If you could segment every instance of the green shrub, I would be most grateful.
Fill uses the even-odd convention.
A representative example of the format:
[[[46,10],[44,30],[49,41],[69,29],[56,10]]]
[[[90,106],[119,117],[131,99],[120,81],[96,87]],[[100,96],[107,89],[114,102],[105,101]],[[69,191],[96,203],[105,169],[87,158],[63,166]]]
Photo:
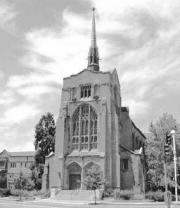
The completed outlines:
[[[146,193],[145,196],[146,199],[153,200],[152,195],[153,197],[153,193],[154,192],[150,191]]]
[[[114,192],[112,188],[106,188],[104,191],[104,197],[112,197]]]
[[[172,201],[175,201],[176,199],[175,195],[172,194]],[[180,201],[180,195],[178,195],[178,201]]]
[[[11,189],[10,191],[12,196],[19,196],[20,192],[20,190],[18,189]]]
[[[42,198],[49,198],[50,196],[50,191],[46,191],[48,192],[44,192],[41,197]]]
[[[1,188],[0,191],[0,196],[3,197],[9,196],[11,194],[9,189],[5,188]]]
[[[144,199],[144,195],[142,194],[134,194],[133,196],[133,200],[143,200]]]
[[[41,190],[34,190],[30,192],[34,195],[32,196],[40,196],[44,194],[45,193]]]
[[[151,200],[160,202],[164,201],[164,192],[160,191],[156,191],[154,192],[150,192],[146,193],[146,198]]]
[[[0,177],[0,188],[4,188],[3,189],[7,188],[7,175],[5,174],[1,174]]]
[[[134,194],[133,190],[125,190],[115,189],[114,192],[113,196],[115,200],[119,200],[122,199],[126,200],[133,199],[134,195]]]
[[[120,190],[119,189],[115,189],[113,194],[113,198],[116,200],[119,200],[120,198]]]
[[[19,189],[26,190],[30,191],[34,189],[34,185],[35,186],[33,181],[30,179],[32,178],[30,178],[21,171],[18,178],[14,180],[15,189]]]
[[[131,190],[121,190],[120,193],[120,198],[127,200],[132,199],[134,194],[135,193]]]
[[[46,192],[34,190],[30,191],[26,190],[15,189],[12,189],[11,191],[11,195],[15,196],[19,196],[20,194],[20,190],[23,198],[24,196],[26,198],[38,196],[43,197],[46,193]]]

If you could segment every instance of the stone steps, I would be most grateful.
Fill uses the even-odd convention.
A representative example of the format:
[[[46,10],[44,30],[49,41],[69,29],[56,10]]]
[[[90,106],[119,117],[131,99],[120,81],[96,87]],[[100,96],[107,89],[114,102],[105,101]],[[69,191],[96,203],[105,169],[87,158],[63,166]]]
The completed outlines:
[[[57,192],[56,190],[55,196],[51,197],[54,199],[61,200],[71,200],[84,201],[82,200],[87,201],[92,200],[94,195],[93,191],[89,190],[58,190]]]

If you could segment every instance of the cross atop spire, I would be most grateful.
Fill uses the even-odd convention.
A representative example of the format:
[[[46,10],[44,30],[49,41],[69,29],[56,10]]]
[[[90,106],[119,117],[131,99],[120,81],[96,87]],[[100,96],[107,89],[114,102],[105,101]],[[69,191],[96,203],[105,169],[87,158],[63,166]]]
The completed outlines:
[[[95,15],[95,8],[92,8],[92,23],[91,40],[91,45],[89,50],[88,59],[88,69],[95,71],[99,71],[99,57],[98,48],[96,42],[96,32]]]

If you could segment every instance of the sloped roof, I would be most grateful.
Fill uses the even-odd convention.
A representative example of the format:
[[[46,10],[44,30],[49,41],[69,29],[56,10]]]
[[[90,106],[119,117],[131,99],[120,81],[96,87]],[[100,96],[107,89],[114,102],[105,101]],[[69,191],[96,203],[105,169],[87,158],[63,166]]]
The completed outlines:
[[[14,152],[10,152],[6,150],[2,150],[4,151],[0,152],[0,156],[3,157],[34,157],[35,153],[35,151],[22,151]]]
[[[136,155],[141,155],[142,153],[142,149],[143,151],[142,147],[139,149],[137,149],[133,151],[124,146],[120,144],[120,148],[121,148],[130,153]]]
[[[11,156],[13,156],[17,157],[18,155],[18,157],[25,156],[30,156],[28,157],[33,156],[34,156],[35,152],[33,151],[23,151],[21,152],[9,152],[7,153]]]
[[[1,153],[0,151],[0,156],[8,156],[8,154],[7,150],[4,149]]]

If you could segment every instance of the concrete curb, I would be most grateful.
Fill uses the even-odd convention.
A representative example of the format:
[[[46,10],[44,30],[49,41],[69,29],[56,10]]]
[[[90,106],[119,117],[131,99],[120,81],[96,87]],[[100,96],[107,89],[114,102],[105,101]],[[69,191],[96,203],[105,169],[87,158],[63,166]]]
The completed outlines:
[[[122,201],[115,202],[109,201],[97,201],[97,204],[106,205],[154,205],[152,206],[156,205],[158,205],[156,206],[166,204],[163,202],[151,202],[143,201],[145,202],[141,201],[143,202],[137,201],[139,202],[132,201],[134,202],[130,201],[126,201],[128,202]],[[33,202],[47,202],[57,204],[61,204],[78,205],[87,205],[94,204],[94,202],[88,201],[80,201],[66,200],[62,200],[46,199],[42,199],[40,200],[36,200]],[[180,202],[172,202],[172,205],[180,205]]]

